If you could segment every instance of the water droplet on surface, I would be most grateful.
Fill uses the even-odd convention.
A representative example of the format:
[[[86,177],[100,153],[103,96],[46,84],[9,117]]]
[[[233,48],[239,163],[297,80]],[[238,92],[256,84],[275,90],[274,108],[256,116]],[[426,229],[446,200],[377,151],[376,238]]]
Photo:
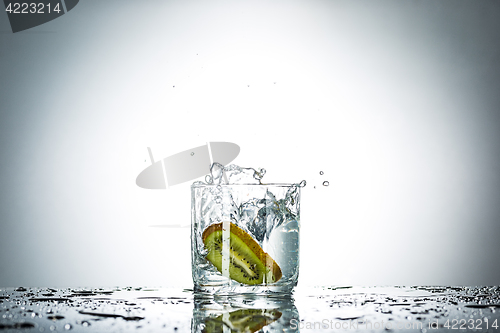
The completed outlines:
[[[60,320],[65,318],[63,317],[65,316],[57,315],[49,315],[51,316],[47,316],[47,319],[54,321]]]
[[[323,184],[323,186],[329,186],[329,182],[328,181],[324,181]]]

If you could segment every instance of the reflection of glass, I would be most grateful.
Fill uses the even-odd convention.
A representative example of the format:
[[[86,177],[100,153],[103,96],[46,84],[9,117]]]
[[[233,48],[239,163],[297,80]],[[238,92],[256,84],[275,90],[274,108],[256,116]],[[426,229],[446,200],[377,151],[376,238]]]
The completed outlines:
[[[225,326],[226,327],[235,332],[255,332],[259,330],[280,318],[282,314],[279,310],[258,309],[242,309],[219,315],[218,317],[212,318],[209,317],[205,320],[203,332],[223,332]]]
[[[262,294],[272,292],[289,293],[297,283],[299,262],[300,194],[299,185],[281,184],[262,185],[258,184],[214,185],[195,183],[192,187],[192,231],[191,235],[192,251],[192,269],[195,292],[223,295],[240,294]]]
[[[205,298],[195,294],[193,314],[191,325],[192,333],[227,332],[254,332],[258,331],[267,332],[298,332],[297,325],[291,325],[291,322],[296,323],[300,322],[298,312],[291,297],[234,296],[230,298],[216,296],[212,298]]]

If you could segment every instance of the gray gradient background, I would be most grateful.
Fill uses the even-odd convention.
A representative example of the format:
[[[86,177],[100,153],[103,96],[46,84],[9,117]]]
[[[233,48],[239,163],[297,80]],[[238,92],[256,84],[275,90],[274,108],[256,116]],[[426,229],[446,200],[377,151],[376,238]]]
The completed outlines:
[[[189,183],[161,191],[148,191],[135,186],[135,177],[149,164],[148,145],[158,159],[213,141],[231,141],[242,147],[235,164],[267,168],[267,180],[281,182],[308,180],[303,193],[300,285],[337,284],[383,285],[440,284],[491,285],[500,282],[500,35],[500,3],[495,1],[296,1],[118,1],[83,0],[70,12],[55,21],[12,35],[6,14],[0,16],[0,286],[41,286],[190,285],[189,229],[190,205]],[[329,187],[320,186],[325,179],[331,182]]]

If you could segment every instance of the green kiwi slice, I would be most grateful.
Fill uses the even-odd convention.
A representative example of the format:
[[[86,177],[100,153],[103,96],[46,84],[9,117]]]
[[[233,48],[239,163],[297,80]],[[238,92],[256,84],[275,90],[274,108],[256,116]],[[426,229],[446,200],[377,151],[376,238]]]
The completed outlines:
[[[234,224],[230,222],[230,250],[229,277],[234,280],[240,283],[249,285],[266,284],[278,281],[282,276],[281,270],[277,263],[270,257],[250,235]],[[222,228],[223,222],[211,225],[205,229],[202,236],[205,247],[208,251],[206,258],[222,273],[222,236],[223,232]]]

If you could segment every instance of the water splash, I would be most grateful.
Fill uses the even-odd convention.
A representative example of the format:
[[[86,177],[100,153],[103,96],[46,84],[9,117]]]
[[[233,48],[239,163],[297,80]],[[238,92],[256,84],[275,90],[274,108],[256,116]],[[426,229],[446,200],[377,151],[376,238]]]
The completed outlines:
[[[210,174],[205,176],[205,183],[197,181],[193,184],[198,185],[198,184],[213,185],[234,185],[238,184],[247,185],[263,185],[262,180],[266,173],[266,169],[260,168],[255,169],[249,167],[247,168],[232,164],[224,167],[221,163],[214,162],[210,169]],[[305,180],[298,184],[299,187],[304,187],[306,183]]]
[[[232,184],[261,184],[261,181],[266,172],[266,170],[262,168],[258,170],[251,168],[245,168],[235,165],[230,165],[225,167],[219,163],[216,162],[212,164],[210,169],[212,182],[211,184],[225,185]]]

